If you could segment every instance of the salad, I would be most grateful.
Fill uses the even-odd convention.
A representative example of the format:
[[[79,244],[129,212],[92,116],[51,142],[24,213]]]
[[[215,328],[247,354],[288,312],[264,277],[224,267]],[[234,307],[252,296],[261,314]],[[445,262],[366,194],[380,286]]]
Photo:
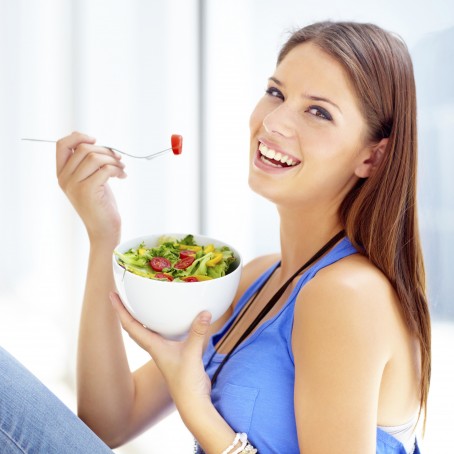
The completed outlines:
[[[188,235],[180,240],[166,236],[159,238],[157,247],[146,247],[144,243],[139,244],[136,248],[132,248],[124,253],[114,252],[119,264],[128,271],[143,277],[164,281],[187,282],[198,282],[221,277],[228,273],[230,265],[235,261],[233,251],[227,246],[219,247],[209,244],[204,246],[196,244],[193,235]]]

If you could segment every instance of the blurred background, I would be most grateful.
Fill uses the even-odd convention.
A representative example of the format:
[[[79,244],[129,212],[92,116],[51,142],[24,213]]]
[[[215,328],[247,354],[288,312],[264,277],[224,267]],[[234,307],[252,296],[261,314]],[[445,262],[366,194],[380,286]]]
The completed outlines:
[[[454,250],[454,135],[454,3],[443,0],[383,0],[379,2],[291,0],[0,0],[0,135],[1,139],[0,224],[3,254],[0,269],[0,344],[17,357],[71,408],[75,409],[74,384],[75,348],[88,251],[84,228],[58,187],[55,175],[55,150],[51,144],[20,142],[22,137],[57,139],[76,129],[92,135],[101,143],[141,155],[168,147],[172,132],[184,135],[184,153],[177,158],[170,155],[149,162],[124,158],[128,179],[111,182],[123,217],[123,238],[154,232],[182,231],[213,235],[235,245],[247,259],[279,249],[278,223],[275,208],[249,191],[247,184],[248,148],[248,117],[272,73],[279,48],[292,30],[320,19],[371,21],[404,37],[413,55],[418,92],[419,138],[419,209],[433,319],[433,375],[426,435],[421,444],[427,453],[447,452],[452,443],[454,396],[454,281],[452,273]],[[192,452],[192,437],[175,414],[117,452],[127,454]],[[148,358],[126,338],[132,368],[142,364]]]

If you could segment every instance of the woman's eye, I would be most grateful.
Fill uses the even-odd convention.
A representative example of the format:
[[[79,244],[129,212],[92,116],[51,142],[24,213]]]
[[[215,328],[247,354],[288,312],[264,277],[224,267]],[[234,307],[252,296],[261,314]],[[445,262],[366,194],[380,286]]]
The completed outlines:
[[[332,117],[328,111],[323,108],[319,106],[310,106],[307,110],[307,112],[313,115],[322,119],[331,121]]]
[[[274,87],[268,87],[266,90],[266,94],[270,96],[278,98],[284,100],[284,97],[281,91],[278,89]]]

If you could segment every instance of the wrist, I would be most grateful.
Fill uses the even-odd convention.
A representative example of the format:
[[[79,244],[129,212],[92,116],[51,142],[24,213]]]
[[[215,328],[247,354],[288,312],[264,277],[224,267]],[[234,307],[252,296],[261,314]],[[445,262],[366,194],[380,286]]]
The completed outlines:
[[[85,225],[90,245],[106,245],[112,249],[119,244],[121,237],[121,220],[116,222],[112,222],[108,225],[93,225],[87,224]]]
[[[95,279],[99,281],[100,275],[106,275],[113,279],[113,271],[112,258],[114,249],[117,244],[106,239],[99,241],[90,241],[88,269],[90,275],[91,274],[98,277]]]
[[[94,235],[89,233],[88,237],[90,246],[90,251],[96,251],[100,253],[109,253],[109,255],[113,253],[114,249],[120,242],[120,233],[113,235],[109,236],[105,235]]]
[[[212,403],[209,397],[199,399],[194,402],[185,402],[185,404],[177,404],[177,408],[184,423],[200,445],[207,454],[218,454],[224,451],[232,442],[236,435],[234,431],[218,412]]]

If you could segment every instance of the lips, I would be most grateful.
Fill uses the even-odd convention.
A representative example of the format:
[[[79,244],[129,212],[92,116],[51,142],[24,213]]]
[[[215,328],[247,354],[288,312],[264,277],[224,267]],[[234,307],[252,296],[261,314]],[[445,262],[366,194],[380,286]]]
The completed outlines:
[[[261,163],[272,168],[279,168],[284,169],[293,167],[297,165],[301,162],[293,156],[286,153],[281,150],[276,150],[266,145],[262,142],[259,142],[258,151],[258,158]]]

